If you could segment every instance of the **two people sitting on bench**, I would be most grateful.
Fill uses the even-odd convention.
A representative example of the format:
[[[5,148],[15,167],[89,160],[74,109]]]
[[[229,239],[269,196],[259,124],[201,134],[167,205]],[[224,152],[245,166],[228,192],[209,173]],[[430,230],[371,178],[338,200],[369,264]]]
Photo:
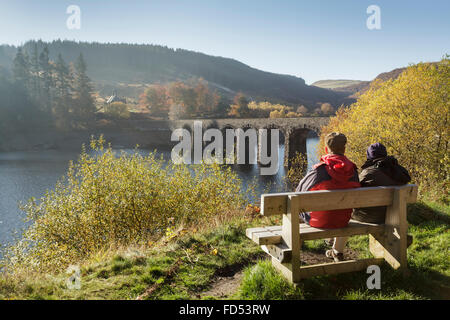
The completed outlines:
[[[344,156],[347,139],[342,133],[331,133],[325,137],[325,149],[328,154],[322,157],[319,162],[300,182],[296,190],[298,192],[302,191],[327,190],[366,187],[401,185],[408,183],[411,179],[406,169],[398,164],[397,160],[393,156],[388,156],[385,146],[380,143],[373,144],[367,148],[367,159],[358,177],[357,166]],[[386,207],[372,207],[370,208],[335,210],[306,213],[301,213],[302,220],[313,227],[322,228],[341,228],[347,226],[350,218],[361,222],[374,223],[385,223]],[[326,251],[326,256],[337,262],[344,260],[343,253],[348,237],[336,237],[333,242],[332,249]],[[413,239],[408,236],[408,245]]]

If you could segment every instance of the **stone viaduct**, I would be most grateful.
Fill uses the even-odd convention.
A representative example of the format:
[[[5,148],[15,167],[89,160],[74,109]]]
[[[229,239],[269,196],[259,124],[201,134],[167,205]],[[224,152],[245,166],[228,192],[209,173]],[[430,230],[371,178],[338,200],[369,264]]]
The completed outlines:
[[[258,130],[261,129],[279,129],[280,133],[280,142],[285,144],[284,164],[288,165],[288,159],[291,159],[298,151],[306,155],[306,139],[310,131],[314,132],[318,135],[322,126],[328,124],[329,117],[303,117],[301,118],[263,118],[241,119],[200,119],[178,120],[154,121],[135,121],[134,127],[141,132],[158,131],[172,131],[179,128],[185,128],[192,132],[194,121],[201,121],[203,129],[216,128],[223,131],[227,129],[235,129],[240,128],[244,130],[251,128]]]

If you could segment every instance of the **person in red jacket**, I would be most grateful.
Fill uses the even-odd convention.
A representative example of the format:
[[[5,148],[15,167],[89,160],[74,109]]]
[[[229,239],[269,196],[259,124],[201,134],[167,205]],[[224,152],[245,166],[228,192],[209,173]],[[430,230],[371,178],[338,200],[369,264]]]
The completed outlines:
[[[295,192],[321,190],[329,190],[340,189],[357,188],[361,186],[359,182],[357,169],[356,165],[352,162],[344,155],[347,139],[344,134],[335,132],[328,134],[325,138],[326,149],[327,155],[321,157],[320,163],[316,164],[313,168],[300,182]],[[308,213],[301,212],[301,216],[304,221],[312,227],[328,229],[346,227],[351,217],[352,212],[352,208],[347,209],[323,211],[316,211]],[[337,261],[343,261],[343,251],[347,241],[347,237],[339,237],[334,239],[333,248],[326,252],[326,256]]]

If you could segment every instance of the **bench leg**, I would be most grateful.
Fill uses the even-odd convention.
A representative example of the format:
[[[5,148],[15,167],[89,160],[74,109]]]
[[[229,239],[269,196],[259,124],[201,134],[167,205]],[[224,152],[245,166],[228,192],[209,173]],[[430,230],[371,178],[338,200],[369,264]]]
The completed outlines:
[[[407,268],[407,229],[408,227],[406,213],[406,208],[407,194],[405,189],[399,189],[394,190],[394,195],[393,204],[387,208],[385,224],[386,228],[385,234],[381,235],[369,235],[369,244],[370,252],[377,258],[384,258],[386,262],[390,264],[395,269],[400,269],[406,272]]]
[[[288,200],[287,208],[288,207],[287,213],[283,215],[282,234],[282,239],[286,244],[292,251],[292,257],[290,263],[281,263],[275,259],[272,259],[272,263],[274,267],[280,271],[287,280],[291,283],[296,283],[300,281],[300,243],[299,214],[300,210],[292,204],[296,203],[291,200],[291,195]]]
[[[385,243],[384,238],[384,234],[380,235],[376,235],[370,234],[369,237],[369,249],[372,254],[375,258],[384,258],[384,248],[383,243]]]
[[[272,257],[272,265],[281,273],[283,277],[289,281],[289,283],[296,285],[300,280],[299,276],[300,272],[300,267],[296,268],[297,270],[298,271],[293,270],[293,264],[291,263],[283,263],[279,262],[276,258]],[[294,272],[296,272],[295,276]]]

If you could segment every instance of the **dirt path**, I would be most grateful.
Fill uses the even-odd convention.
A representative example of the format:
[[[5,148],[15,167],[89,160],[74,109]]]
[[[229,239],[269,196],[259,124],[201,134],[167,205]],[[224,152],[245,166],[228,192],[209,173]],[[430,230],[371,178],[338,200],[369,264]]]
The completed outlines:
[[[220,298],[224,299],[229,297],[237,292],[240,286],[242,280],[243,274],[243,270],[240,270],[233,275],[228,277],[217,277],[212,284],[212,287],[207,291],[201,293],[201,297],[211,296],[216,298]]]
[[[225,299],[235,294],[239,289],[243,276],[245,265],[238,266],[232,267],[223,270],[215,277],[209,289],[198,294],[197,297],[200,298],[208,296],[214,297],[220,299]],[[302,263],[308,265],[332,262],[333,261],[325,257],[324,253],[320,253],[309,251],[302,251],[301,258]],[[346,248],[344,252],[345,260],[357,259],[358,254],[356,251]]]

